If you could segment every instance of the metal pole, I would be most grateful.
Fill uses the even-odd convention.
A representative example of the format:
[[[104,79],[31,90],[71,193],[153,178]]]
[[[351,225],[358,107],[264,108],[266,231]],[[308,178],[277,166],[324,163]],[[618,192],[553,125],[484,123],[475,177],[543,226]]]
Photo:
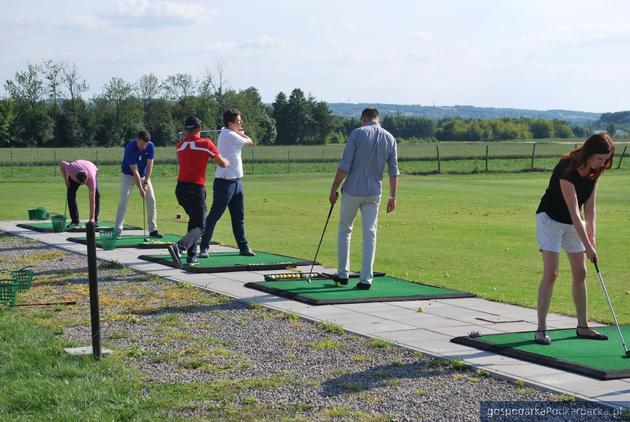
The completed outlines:
[[[93,357],[99,361],[102,357],[100,328],[100,317],[98,291],[97,268],[95,230],[95,224],[89,221],[86,226],[88,261],[89,286],[91,321],[92,345],[92,349]]]
[[[617,169],[619,169],[621,167],[622,161],[626,152],[627,148],[627,144],[626,146],[625,144],[624,149],[620,157],[620,159],[618,163]]]
[[[290,147],[288,147],[287,152],[287,171],[290,175]]]
[[[252,147],[251,152],[251,174],[254,175],[254,150]]]
[[[436,144],[436,156],[438,167],[437,171],[439,172],[437,173],[441,173],[441,164],[440,160],[439,145]]]
[[[537,144],[535,142],[533,145],[531,160],[531,170],[535,169],[534,168],[534,162],[536,147]]]
[[[13,164],[14,166],[13,159],[13,149],[12,147],[10,152],[11,160],[11,168],[10,166],[11,171],[10,174],[11,172],[11,177],[13,177]]]
[[[322,150],[322,173],[326,172],[325,171],[325,155],[326,147],[324,146]]]

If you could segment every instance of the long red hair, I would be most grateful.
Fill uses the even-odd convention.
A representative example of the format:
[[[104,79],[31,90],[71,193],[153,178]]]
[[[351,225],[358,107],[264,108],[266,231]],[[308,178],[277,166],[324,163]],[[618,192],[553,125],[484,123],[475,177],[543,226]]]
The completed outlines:
[[[588,138],[581,147],[577,148],[562,156],[561,160],[570,160],[569,164],[565,170],[564,175],[567,176],[573,171],[587,165],[587,160],[592,156],[596,154],[611,154],[602,168],[598,169],[589,169],[589,173],[587,177],[592,180],[598,179],[604,171],[612,167],[615,149],[615,145],[609,135],[605,132],[601,132],[593,135]]]

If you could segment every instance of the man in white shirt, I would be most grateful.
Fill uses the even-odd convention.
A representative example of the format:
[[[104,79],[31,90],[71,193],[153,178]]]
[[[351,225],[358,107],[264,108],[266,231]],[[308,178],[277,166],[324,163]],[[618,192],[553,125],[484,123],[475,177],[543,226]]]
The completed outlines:
[[[242,183],[243,169],[241,151],[244,146],[253,146],[254,144],[251,138],[246,135],[243,128],[240,110],[233,108],[224,112],[223,119],[224,126],[221,131],[217,143],[217,148],[221,155],[231,163],[230,168],[217,168],[213,185],[213,200],[211,208],[206,218],[205,230],[201,240],[200,249],[200,258],[208,257],[208,250],[215,226],[227,208],[229,209],[233,233],[241,255],[246,256],[256,256],[250,248],[245,235],[244,216],[244,195]]]

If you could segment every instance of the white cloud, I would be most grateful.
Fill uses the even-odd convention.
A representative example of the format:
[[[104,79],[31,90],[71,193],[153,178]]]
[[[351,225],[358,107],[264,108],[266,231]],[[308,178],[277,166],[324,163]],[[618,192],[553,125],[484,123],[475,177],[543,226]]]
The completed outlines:
[[[593,44],[620,43],[621,42],[626,43],[630,41],[630,24],[626,25],[619,25],[615,26],[606,24],[583,24],[577,25],[552,27],[545,30],[540,31],[533,35],[528,35],[509,43],[502,44],[503,47],[514,48],[528,48],[535,49],[544,46],[566,46],[575,47]]]
[[[173,1],[126,0],[122,0],[117,2],[110,12],[112,19],[119,19],[121,24],[132,20],[142,25],[173,25],[179,25],[192,22],[203,23],[208,23],[213,21],[217,17],[217,12],[200,3],[189,3]]]

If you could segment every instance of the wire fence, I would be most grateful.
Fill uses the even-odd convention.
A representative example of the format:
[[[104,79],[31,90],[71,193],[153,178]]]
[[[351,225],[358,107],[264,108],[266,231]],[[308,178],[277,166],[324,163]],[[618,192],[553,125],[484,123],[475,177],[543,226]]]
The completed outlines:
[[[537,171],[552,170],[560,156],[580,144],[570,142],[445,142],[415,144],[399,143],[398,148],[399,166],[402,173],[412,174],[503,172]],[[7,178],[22,177],[26,174],[57,176],[60,160],[71,161],[82,159],[92,161],[99,167],[101,174],[119,174],[123,149],[115,147],[96,148],[10,148],[0,149],[0,177]],[[259,146],[243,149],[242,154],[244,170],[247,175],[264,174],[289,174],[334,172],[343,154],[344,144],[334,144],[323,146]],[[164,174],[175,174],[177,163],[175,147],[156,147],[155,171],[157,175],[161,166]],[[628,143],[617,143],[617,151],[613,168],[618,169],[628,165],[627,154]]]

